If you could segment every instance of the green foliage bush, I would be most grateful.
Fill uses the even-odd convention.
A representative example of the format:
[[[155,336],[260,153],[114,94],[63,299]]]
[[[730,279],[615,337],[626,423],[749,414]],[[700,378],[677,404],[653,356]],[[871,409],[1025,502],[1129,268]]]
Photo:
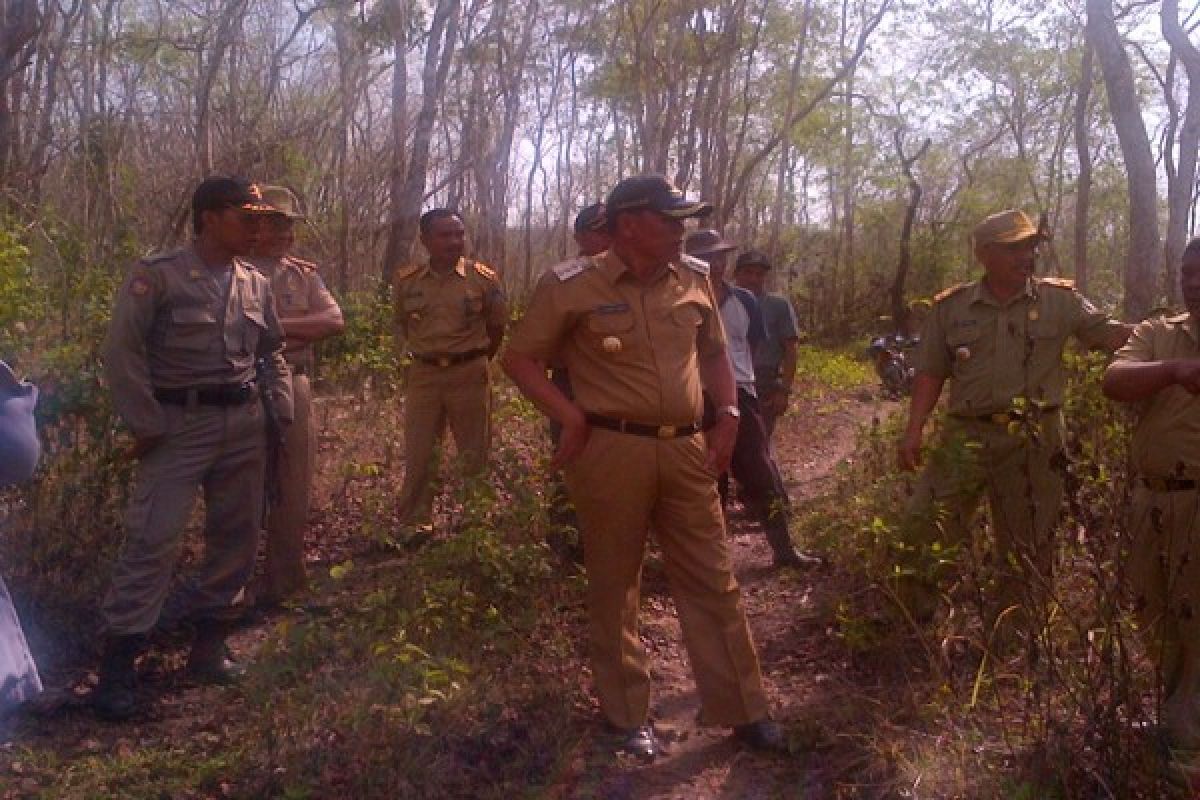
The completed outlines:
[[[983,592],[988,572],[978,549],[987,536],[986,511],[981,511],[970,552],[935,551],[922,561],[905,558],[900,533],[913,477],[898,473],[894,455],[902,418],[878,419],[862,433],[854,461],[842,471],[835,492],[807,511],[801,523],[808,539],[828,549],[839,568],[872,591],[853,591],[836,610],[833,629],[849,651],[877,663],[914,658],[908,643],[917,642],[917,670],[932,677],[925,694],[936,706],[939,729],[971,732],[990,741],[978,751],[993,747],[1008,753],[1006,773],[1039,796],[1170,797],[1151,734],[1158,680],[1147,660],[1125,597],[1123,514],[1129,500],[1125,463],[1129,430],[1126,410],[1104,398],[1099,388],[1105,357],[1068,352],[1070,377],[1065,406],[1068,448],[1067,501],[1057,538],[1056,587],[1045,608],[1046,627],[1030,632],[1019,661],[983,657],[975,671],[959,677],[947,655],[961,642],[975,655],[989,650],[989,632],[983,628]],[[942,601],[956,613],[922,624],[894,591],[895,579],[908,569],[935,570],[950,559],[959,578]],[[989,766],[982,760],[961,766],[985,776]],[[938,441],[937,429],[925,432],[927,445]]]
[[[338,299],[347,325],[342,334],[326,340],[319,345],[323,376],[337,386],[361,388],[371,383],[386,394],[396,390],[400,361],[394,340],[391,303],[385,292],[376,287],[370,290],[352,292]]]

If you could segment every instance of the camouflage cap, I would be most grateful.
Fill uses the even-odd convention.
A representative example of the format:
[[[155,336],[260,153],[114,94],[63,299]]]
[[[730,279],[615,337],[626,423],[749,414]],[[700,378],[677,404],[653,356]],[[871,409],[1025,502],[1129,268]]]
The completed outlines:
[[[300,204],[295,194],[288,188],[276,185],[258,184],[263,203],[266,207],[264,213],[280,214],[291,219],[304,219],[305,215],[300,210]]]
[[[972,232],[972,237],[975,247],[993,243],[1011,243],[1023,241],[1032,237],[1046,238],[1023,211],[1016,209],[1009,209],[990,215],[977,225]]]

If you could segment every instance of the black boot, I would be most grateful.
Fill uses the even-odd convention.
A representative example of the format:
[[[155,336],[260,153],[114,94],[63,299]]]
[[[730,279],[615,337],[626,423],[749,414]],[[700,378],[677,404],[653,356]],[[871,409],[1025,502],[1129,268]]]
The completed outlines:
[[[775,567],[807,568],[820,566],[822,562],[820,558],[798,552],[794,547],[791,539],[786,520],[781,514],[774,519],[770,520],[764,527],[767,539],[772,549],[774,557],[773,562]]]
[[[123,721],[140,714],[143,709],[135,693],[136,675],[134,663],[142,648],[143,638],[137,635],[111,636],[106,638],[99,673],[99,682],[92,694],[92,703],[97,715],[104,720]]]
[[[196,622],[196,635],[187,661],[186,672],[196,682],[205,684],[226,685],[236,682],[244,673],[244,668],[229,658],[225,643],[230,627],[225,621],[204,620]]]

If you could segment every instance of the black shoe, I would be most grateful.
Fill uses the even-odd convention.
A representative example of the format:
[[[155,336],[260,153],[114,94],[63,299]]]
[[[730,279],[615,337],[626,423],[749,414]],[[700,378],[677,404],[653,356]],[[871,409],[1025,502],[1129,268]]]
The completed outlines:
[[[91,696],[91,702],[97,716],[108,721],[124,721],[141,714],[144,710],[135,690],[136,679],[135,660],[143,645],[143,638],[139,636],[110,636],[105,642],[99,673],[99,682]]]
[[[613,729],[621,739],[620,750],[645,762],[650,762],[654,760],[660,751],[652,726],[648,725],[627,729]]]
[[[752,749],[757,751],[787,753],[789,749],[786,739],[778,725],[769,719],[765,718],[754,722],[733,727],[734,737]]]
[[[803,553],[790,548],[786,550],[776,552],[772,564],[777,568],[785,568],[808,569],[821,567],[824,563],[822,558]]]
[[[205,620],[197,622],[197,633],[190,652],[185,670],[188,677],[197,683],[213,685],[228,685],[234,683],[244,675],[246,668],[231,659],[225,641],[229,626],[227,622],[216,620]]]

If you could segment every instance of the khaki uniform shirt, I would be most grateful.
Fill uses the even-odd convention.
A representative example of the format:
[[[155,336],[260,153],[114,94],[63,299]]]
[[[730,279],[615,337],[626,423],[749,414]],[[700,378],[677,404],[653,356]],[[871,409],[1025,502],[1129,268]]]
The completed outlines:
[[[393,280],[394,309],[398,338],[406,342],[407,349],[416,354],[439,355],[455,354],[490,348],[489,328],[503,328],[507,320],[507,304],[497,273],[486,265],[461,257],[453,269],[444,274],[437,273],[427,265],[409,267],[398,270]]]
[[[1177,385],[1172,385],[1158,392],[1151,398],[1136,405],[1138,422],[1132,438],[1131,455],[1135,470],[1142,476],[1159,478],[1178,477],[1200,478],[1200,397]],[[1195,322],[1188,313],[1171,317],[1161,317],[1143,322],[1135,326],[1128,342],[1115,355],[1115,362],[1141,362],[1200,358],[1200,339]]]
[[[640,423],[686,425],[698,421],[703,411],[698,359],[725,352],[725,338],[706,263],[687,257],[669,265],[651,286],[640,283],[613,251],[594,257],[582,257],[555,266],[541,278],[525,315],[508,344],[514,352],[548,363],[563,363],[568,370],[576,402],[586,411]]]
[[[106,377],[113,394],[116,410],[137,437],[165,434],[166,414],[153,394],[155,388],[179,388],[246,383],[255,379],[255,359],[266,355],[273,363],[269,385],[261,388],[274,394],[281,418],[291,420],[290,376],[282,355],[283,334],[267,279],[250,265],[235,258],[227,297],[218,271],[208,268],[191,247],[139,261],[120,288],[103,350]]]
[[[1067,281],[1056,279],[1033,279],[1022,293],[1003,304],[990,295],[981,280],[965,284],[939,294],[922,332],[915,358],[916,370],[941,379],[949,379],[948,412],[953,415],[976,416],[1011,410],[1015,399],[1022,398],[1051,407],[1062,405],[1066,377],[1061,356],[1067,339],[1073,335],[1089,347],[1101,346],[1110,340],[1112,329],[1121,326],[1096,308]]]
[[[337,308],[338,304],[324,283],[314,263],[290,256],[278,260],[266,259],[253,259],[253,265],[269,279],[280,319],[300,318]],[[312,347],[310,342],[287,338],[284,353],[289,365],[306,369],[312,368]]]

